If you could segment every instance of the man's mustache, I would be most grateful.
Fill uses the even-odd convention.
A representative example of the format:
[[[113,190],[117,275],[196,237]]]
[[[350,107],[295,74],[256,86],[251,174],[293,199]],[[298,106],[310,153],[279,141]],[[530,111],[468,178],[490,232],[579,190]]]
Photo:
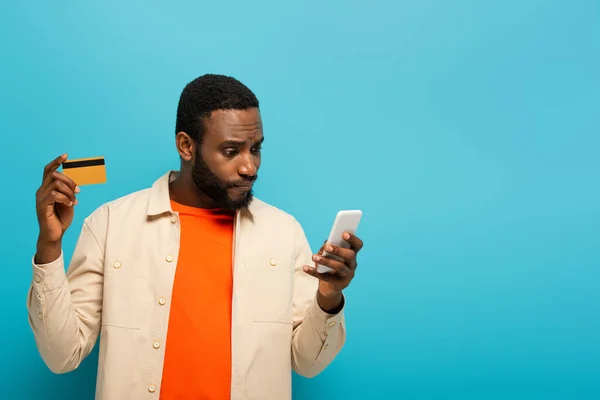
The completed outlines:
[[[257,180],[258,176],[256,174],[255,176],[241,180],[234,181],[227,184],[227,187],[230,188],[241,186],[248,186],[252,184]]]

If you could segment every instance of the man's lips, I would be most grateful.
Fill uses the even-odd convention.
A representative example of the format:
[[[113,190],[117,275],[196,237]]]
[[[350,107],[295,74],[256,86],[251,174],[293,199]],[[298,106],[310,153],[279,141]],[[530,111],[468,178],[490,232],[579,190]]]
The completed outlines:
[[[237,185],[233,186],[233,190],[234,189],[242,191],[248,191],[252,188],[253,184],[245,184],[243,185]]]

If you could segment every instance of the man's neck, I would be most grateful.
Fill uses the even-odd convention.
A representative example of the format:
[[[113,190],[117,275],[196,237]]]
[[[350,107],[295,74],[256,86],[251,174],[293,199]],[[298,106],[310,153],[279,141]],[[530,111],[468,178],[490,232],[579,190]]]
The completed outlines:
[[[183,205],[192,207],[209,209],[217,207],[214,201],[204,194],[199,191],[195,184],[191,175],[185,171],[183,169],[174,180],[169,185],[169,191],[171,200]]]

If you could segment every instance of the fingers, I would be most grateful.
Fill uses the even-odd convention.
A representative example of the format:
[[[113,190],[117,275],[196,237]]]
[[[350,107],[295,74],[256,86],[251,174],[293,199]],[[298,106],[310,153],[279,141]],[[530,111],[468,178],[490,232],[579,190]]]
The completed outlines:
[[[72,203],[75,203],[76,201],[75,193],[73,189],[67,184],[64,181],[60,180],[55,180],[50,187],[51,189],[67,196]]]
[[[60,203],[69,206],[77,204],[76,194],[80,192],[79,188],[73,180],[57,170],[63,162],[67,159],[67,155],[63,154],[62,156],[58,157],[44,167],[44,180],[38,192],[38,196],[43,199],[43,203],[47,204]]]
[[[72,179],[60,172],[55,170],[50,172],[46,175],[45,179],[42,185],[42,190],[43,190],[50,185],[55,181],[61,181],[68,185],[72,191],[79,194],[80,189],[77,185]]]
[[[55,171],[50,174],[52,181],[58,181],[62,182],[68,186],[71,191],[72,191],[76,194],[80,192],[80,188],[77,185],[72,179],[61,173],[57,171]]]
[[[342,238],[350,244],[352,250],[353,250],[357,253],[362,249],[363,245],[364,244],[362,240],[353,234],[348,232],[347,232],[343,234]]]
[[[325,275],[334,275],[331,273],[319,273],[315,268],[307,266],[304,266],[303,271],[304,269],[304,272],[320,280],[326,280],[328,277]]]
[[[345,274],[347,273],[348,266],[341,260],[337,260],[329,257],[325,257],[321,255],[314,255],[313,260],[316,264],[320,264],[324,266],[328,267],[332,269],[334,273],[338,273]]]
[[[46,179],[50,174],[58,169],[63,162],[67,159],[67,155],[63,154],[55,159],[45,166],[44,171],[43,177],[42,181],[46,181]]]
[[[68,195],[65,194],[55,190],[50,190],[45,198],[44,202],[48,204],[59,203],[69,207],[73,206],[75,204]]]
[[[356,253],[354,250],[340,247],[331,245],[326,245],[325,250],[327,253],[335,256],[344,262],[350,269],[355,269],[357,265],[356,260]]]
[[[55,180],[44,190],[43,199],[43,203],[46,204],[60,203],[65,205],[70,206],[77,204],[77,200],[75,196],[75,192],[68,184],[61,180]]]
[[[305,265],[303,269],[305,273],[314,277],[320,280],[333,284],[349,280],[349,276],[353,273],[348,268],[344,266],[339,269],[332,272],[321,273],[317,271],[317,268]],[[322,261],[321,264],[326,265]]]
[[[350,245],[350,248],[341,247],[332,245],[325,242],[317,254],[313,255],[314,267],[306,265],[303,268],[304,272],[316,278],[329,284],[337,290],[343,290],[354,277],[357,266],[356,256],[363,246],[363,241],[353,234],[349,232],[345,232],[341,238]],[[319,264],[331,268],[331,272],[322,273],[318,272],[317,267]],[[326,256],[322,255],[327,252]]]

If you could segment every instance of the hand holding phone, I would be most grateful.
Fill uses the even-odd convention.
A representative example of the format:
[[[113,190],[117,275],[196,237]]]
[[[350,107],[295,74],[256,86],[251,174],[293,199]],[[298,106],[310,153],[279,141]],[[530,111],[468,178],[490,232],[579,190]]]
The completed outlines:
[[[340,210],[337,214],[333,224],[326,244],[346,248],[350,247],[349,243],[342,239],[343,232],[348,232],[355,235],[362,216],[362,210]],[[319,263],[316,270],[320,273],[332,272],[332,269]],[[338,260],[343,262],[343,260],[336,256],[328,253],[324,251],[322,256]]]

